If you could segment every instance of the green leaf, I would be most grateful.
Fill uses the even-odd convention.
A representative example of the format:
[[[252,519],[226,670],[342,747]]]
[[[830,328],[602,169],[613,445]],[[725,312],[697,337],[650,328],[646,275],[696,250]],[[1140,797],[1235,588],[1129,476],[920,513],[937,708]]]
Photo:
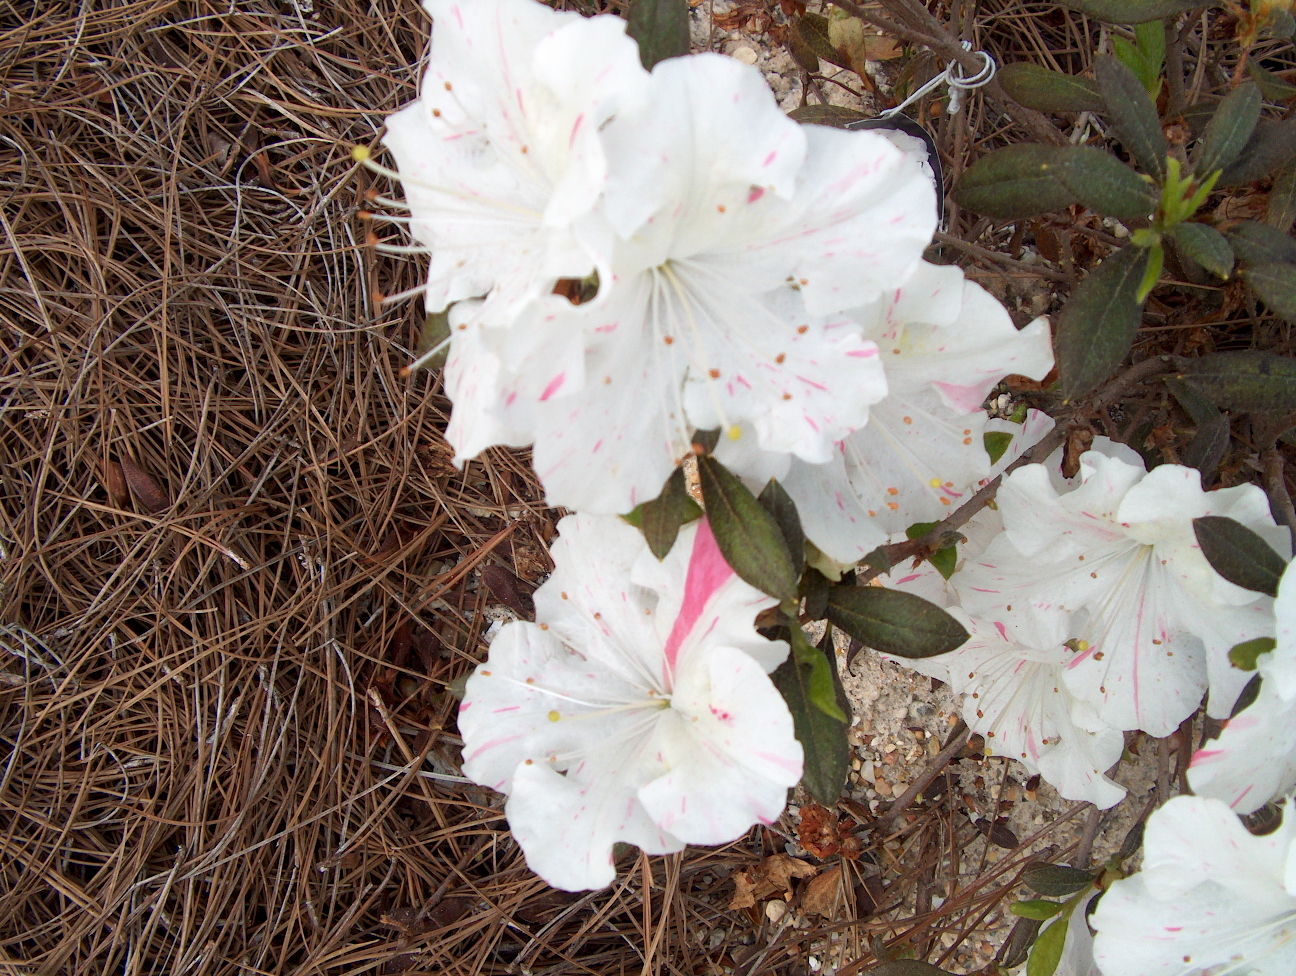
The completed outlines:
[[[1211,474],[1216,471],[1226,452],[1231,441],[1231,426],[1227,417],[1218,413],[1214,418],[1199,423],[1197,430],[1192,439],[1183,451],[1182,460],[1185,465],[1197,469],[1204,475]]]
[[[1022,881],[1037,893],[1050,897],[1066,897],[1082,890],[1093,882],[1093,875],[1089,872],[1064,865],[1046,864],[1036,864],[1026,868],[1022,875]]]
[[[738,576],[756,588],[783,601],[796,600],[799,574],[778,524],[740,480],[711,456],[700,456],[697,461],[706,512],[720,551]]]
[[[1247,64],[1248,72],[1259,87],[1264,97],[1274,101],[1289,101],[1296,98],[1296,86],[1281,77],[1265,69],[1253,60]]]
[[[850,748],[847,738],[848,723],[827,714],[811,703],[810,682],[814,666],[802,664],[794,653],[770,676],[786,702],[794,722],[794,732],[804,751],[802,786],[820,803],[830,807],[836,803],[844,786],[849,768]],[[826,660],[836,691],[834,700],[843,714],[849,711],[849,703],[836,676],[836,667]]]
[[[713,454],[721,434],[719,427],[705,430],[695,430],[691,436],[691,444],[696,454]]]
[[[656,499],[642,504],[637,510],[639,517],[637,523],[642,530],[651,551],[659,561],[665,558],[673,546],[681,526],[702,516],[702,510],[688,494],[683,466],[677,467],[667,480],[660,495]]]
[[[1137,299],[1138,290],[1150,263],[1148,249],[1128,246],[1106,258],[1076,289],[1058,316],[1056,338],[1060,391],[1069,402],[1092,390],[1112,373],[1128,353],[1142,318],[1142,302]]]
[[[1123,862],[1134,855],[1142,845],[1145,829],[1145,821],[1138,821],[1128,830],[1115,857],[1118,862]]]
[[[1133,24],[1164,20],[1186,11],[1221,5],[1221,0],[1134,0],[1059,0],[1060,5],[1108,23]]]
[[[1014,62],[1001,68],[997,75],[1008,95],[1023,106],[1046,112],[1101,112],[1105,107],[1096,81],[1049,70],[1028,62]]]
[[[943,578],[948,579],[953,575],[957,565],[957,549],[955,545],[947,545],[936,550],[927,557],[930,564],[940,572]],[[922,538],[938,526],[939,522],[914,523],[906,529],[906,537],[911,540]]]
[[[1296,118],[1280,121],[1261,119],[1251,137],[1237,158],[1223,170],[1219,182],[1219,186],[1233,186],[1253,182],[1264,178],[1290,161],[1296,154]]]
[[[948,652],[963,644],[969,636],[964,628],[942,608],[910,593],[881,587],[844,585],[832,587],[826,613],[831,622],[866,645],[879,651],[907,658],[924,658]]]
[[[1170,235],[1184,255],[1218,277],[1227,280],[1230,276],[1234,263],[1233,250],[1225,236],[1207,224],[1195,222],[1183,222],[1171,229]]]
[[[1108,152],[1090,146],[1076,146],[1060,149],[1056,177],[1082,204],[1098,213],[1125,221],[1147,218],[1156,211],[1159,201],[1159,192],[1155,186]]]
[[[1246,671],[1256,671],[1258,664],[1258,656],[1273,651],[1276,646],[1276,640],[1271,637],[1259,637],[1238,644],[1231,648],[1228,655],[1231,666]]]
[[[1259,119],[1262,106],[1260,90],[1254,83],[1245,83],[1232,91],[1222,100],[1207,126],[1200,153],[1194,166],[1194,172],[1201,176],[1223,169],[1236,159],[1250,140]]]
[[[793,626],[790,630],[792,655],[804,669],[803,673],[809,702],[824,714],[842,722],[848,722],[846,710],[839,705],[836,699],[836,688],[840,681],[835,676],[835,661],[832,657],[831,638],[826,649],[820,649],[811,644],[800,626]]]
[[[1238,411],[1296,411],[1296,359],[1261,351],[1237,351],[1212,354],[1193,360],[1177,378],[1222,408]]]
[[[1262,676],[1258,673],[1253,675],[1244,687],[1232,709],[1229,718],[1232,719],[1256,702],[1262,685]]]
[[[1134,298],[1141,306],[1158,283],[1163,269],[1164,259],[1164,249],[1161,241],[1156,239],[1148,249],[1148,263]]]
[[[786,34],[786,44],[789,52],[799,67],[810,73],[818,73],[820,69],[820,62],[814,50],[794,23]]]
[[[1249,285],[1271,310],[1289,322],[1296,322],[1296,264],[1273,262],[1251,266],[1243,270],[1243,276]]]
[[[450,337],[450,327],[449,320],[450,306],[443,311],[426,314],[424,324],[414,351],[416,362]],[[448,353],[448,346],[434,356],[419,364],[419,368],[440,368],[445,364]]]
[[[845,128],[851,123],[863,120],[868,117],[856,110],[841,106],[825,104],[809,104],[793,110],[787,113],[790,118],[802,124],[817,124],[840,128]]]
[[[1030,951],[1026,968],[1026,976],[1053,976],[1061,960],[1070,918],[1067,916],[1058,918],[1041,931]]]
[[[792,558],[796,578],[800,580],[805,564],[805,537],[795,503],[776,479],[771,478],[757,499],[763,508],[773,517],[779,528]]]
[[[1078,201],[1073,193],[1057,179],[1057,167],[1062,164],[1064,148],[1030,144],[1008,146],[981,158],[966,171],[955,186],[952,196],[961,205],[975,212],[999,219],[1013,220],[1063,209]]]
[[[1296,158],[1275,176],[1269,195],[1265,220],[1268,225],[1283,234],[1287,234],[1296,222]]]
[[[1160,88],[1159,66],[1154,66],[1135,45],[1123,37],[1116,35],[1112,37],[1114,54],[1139,80],[1151,97],[1155,97]]]
[[[822,59],[840,67],[851,69],[852,65],[847,54],[837,49],[831,42],[829,35],[829,21],[824,15],[813,13],[806,13],[795,21],[792,29],[801,39],[807,49],[815,55],[817,59]]]
[[[867,971],[866,976],[952,976],[948,972],[928,963],[919,960],[907,959],[900,959],[884,963]]]
[[[1042,921],[1034,919],[1020,918],[1014,923],[1004,944],[1001,966],[1006,970],[1017,966],[1026,960],[1030,948],[1037,937]]]
[[[1095,60],[1094,72],[1107,107],[1107,114],[1117,137],[1142,169],[1161,181],[1165,178],[1168,147],[1155,106],[1138,77],[1116,58],[1103,54]],[[1126,4],[1130,0],[1119,0]]]
[[[1144,79],[1145,87],[1155,102],[1162,86],[1160,77],[1165,61],[1166,33],[1167,25],[1160,21],[1146,21],[1135,25],[1134,30],[1138,49],[1148,70],[1148,76]]]
[[[1296,263],[1296,240],[1275,227],[1252,220],[1247,220],[1229,229],[1227,235],[1239,260],[1247,264],[1257,265],[1275,262]]]
[[[983,444],[992,464],[996,464],[1004,454],[1013,440],[1013,434],[1001,431],[991,431],[983,433]]]
[[[638,42],[641,63],[647,69],[668,58],[689,54],[689,16],[687,0],[632,0],[630,5],[626,33]]]
[[[1214,570],[1226,580],[1245,589],[1276,596],[1279,582],[1286,567],[1285,561],[1255,532],[1233,519],[1222,516],[1205,516],[1193,519],[1193,529],[1202,552]]]
[[[826,616],[829,595],[832,584],[825,575],[813,567],[808,567],[803,576],[802,581],[805,598],[805,613],[811,620],[820,620]]]
[[[1010,912],[1020,917],[1042,920],[1046,920],[1053,917],[1063,909],[1063,903],[1053,901],[1036,899],[1019,901],[1010,905]]]

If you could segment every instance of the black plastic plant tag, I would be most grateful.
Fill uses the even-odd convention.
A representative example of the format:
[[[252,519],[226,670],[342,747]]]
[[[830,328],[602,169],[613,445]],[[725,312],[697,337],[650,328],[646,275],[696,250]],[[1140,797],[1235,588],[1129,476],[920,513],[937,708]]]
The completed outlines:
[[[925,144],[927,151],[927,162],[933,173],[936,191],[936,207],[940,227],[944,229],[944,196],[943,173],[939,154],[933,137],[922,125],[908,116],[896,115],[889,117],[879,117],[848,123],[845,128],[852,130],[892,129],[921,140]]]

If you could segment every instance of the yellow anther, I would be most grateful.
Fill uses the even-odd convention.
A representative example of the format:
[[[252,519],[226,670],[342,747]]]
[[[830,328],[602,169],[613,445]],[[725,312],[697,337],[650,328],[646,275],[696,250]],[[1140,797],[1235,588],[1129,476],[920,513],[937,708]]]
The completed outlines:
[[[742,438],[742,428],[738,425],[731,425],[727,431],[727,436],[729,440],[736,441]]]
[[[934,488],[940,488],[942,485],[941,479],[937,478],[932,478],[929,482],[930,486]]]
[[[560,719],[560,713],[556,710],[551,710],[548,714],[548,719],[552,722],[558,722]]]
[[[1077,647],[1079,651],[1083,652],[1088,650],[1090,646],[1088,642],[1080,639],[1077,643]]]
[[[363,163],[369,160],[371,154],[369,149],[365,146],[361,145],[357,145],[352,150],[351,154],[354,161],[358,163]]]

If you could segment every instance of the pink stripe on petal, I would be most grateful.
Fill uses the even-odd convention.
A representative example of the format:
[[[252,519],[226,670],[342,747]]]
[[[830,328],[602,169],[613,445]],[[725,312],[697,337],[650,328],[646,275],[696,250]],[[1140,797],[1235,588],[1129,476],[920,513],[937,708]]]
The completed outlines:
[[[696,625],[712,595],[734,574],[722,556],[706,519],[701,519],[698,524],[686,577],[684,599],[665,646],[665,678],[668,689],[671,685],[680,647]]]
[[[540,401],[547,401],[562,385],[565,379],[565,371],[554,377],[545,388],[540,397]]]

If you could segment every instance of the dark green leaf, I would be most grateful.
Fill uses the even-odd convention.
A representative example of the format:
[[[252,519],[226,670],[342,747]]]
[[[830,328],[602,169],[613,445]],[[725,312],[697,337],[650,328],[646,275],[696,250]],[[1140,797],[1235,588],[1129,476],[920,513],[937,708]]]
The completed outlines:
[[[696,453],[703,454],[713,454],[721,433],[719,428],[704,430],[695,430],[691,437],[691,443]]]
[[[641,63],[647,69],[668,58],[689,54],[689,16],[687,0],[632,0],[629,10],[626,33],[638,42]]]
[[[1146,218],[1156,211],[1159,201],[1159,194],[1155,186],[1108,152],[1088,146],[1074,146],[1060,150],[1056,177],[1082,204],[1098,213],[1125,221]]]
[[[1231,720],[1256,702],[1262,685],[1262,676],[1257,673],[1247,682],[1234,705],[1229,716]]]
[[[640,517],[638,523],[653,554],[660,562],[670,551],[682,525],[701,516],[703,511],[689,496],[683,467],[677,467],[667,480],[660,495],[655,499],[640,506]]]
[[[1296,263],[1296,240],[1269,224],[1248,220],[1236,225],[1228,230],[1228,237],[1236,254],[1241,262],[1254,265],[1276,262]]]
[[[1119,851],[1116,855],[1116,860],[1122,862],[1133,856],[1142,846],[1145,825],[1143,821],[1139,821],[1127,831]]]
[[[789,53],[802,69],[811,73],[817,73],[820,69],[820,63],[818,57],[801,32],[795,24],[786,32],[786,42]]]
[[[828,648],[820,648],[811,644],[798,624],[790,629],[792,655],[803,669],[806,691],[811,704],[825,714],[841,722],[847,722],[847,711],[837,703],[835,690],[840,683],[835,674],[835,661],[830,639]]]
[[[1129,351],[1142,319],[1142,303],[1136,299],[1138,291],[1149,265],[1148,249],[1128,246],[1106,258],[1075,290],[1057,318],[1056,343],[1060,392],[1070,402],[1093,389],[1113,372]]]
[[[839,798],[849,770],[850,747],[847,738],[847,723],[827,714],[811,703],[810,682],[814,667],[800,663],[794,653],[770,676],[786,701],[794,721],[794,734],[803,747],[804,757],[802,785],[818,802],[831,807]],[[835,701],[844,715],[849,712],[849,703],[836,675],[836,668],[822,653],[816,650],[825,661],[835,686]]]
[[[1296,158],[1286,166],[1274,178],[1267,204],[1266,223],[1273,228],[1284,235],[1290,232],[1296,220]]]
[[[787,113],[790,118],[802,124],[816,124],[842,128],[846,128],[848,124],[859,121],[868,117],[856,110],[841,106],[825,104],[810,104],[793,110]]]
[[[805,613],[812,620],[820,620],[826,616],[828,599],[832,584],[820,571],[812,567],[807,567],[802,580],[805,597]]]
[[[1040,920],[1023,918],[1019,918],[1012,928],[999,954],[998,962],[1003,969],[1009,969],[1018,966],[1026,959],[1030,947],[1034,942],[1042,925]]]
[[[1222,516],[1204,516],[1193,520],[1194,532],[1203,554],[1216,572],[1230,582],[1245,589],[1276,596],[1279,581],[1286,566],[1284,560],[1255,532],[1233,519]]]
[[[948,972],[928,963],[922,961],[909,959],[898,959],[884,964],[867,971],[867,976],[951,976]]]
[[[805,563],[805,537],[795,503],[776,479],[771,478],[758,497],[759,504],[774,518],[783,536],[793,563],[796,577],[800,579]]]
[[[1207,127],[1200,153],[1193,170],[1201,179],[1216,171],[1224,169],[1237,158],[1249,141],[1259,120],[1262,103],[1259,88],[1253,83],[1246,83],[1231,91],[1221,102]]]
[[[1155,106],[1138,77],[1117,59],[1109,55],[1101,55],[1095,61],[1094,70],[1115,134],[1141,168],[1159,180],[1165,179],[1168,147]],[[1123,4],[1128,4],[1130,0],[1119,0]]]
[[[1063,903],[1046,900],[1026,900],[1016,902],[1010,905],[1010,912],[1020,917],[1042,920],[1046,920],[1056,915],[1063,907]]]
[[[1296,359],[1261,351],[1238,351],[1212,354],[1193,360],[1178,378],[1222,408],[1238,411],[1296,411]]]
[[[829,23],[827,18],[820,14],[806,13],[795,21],[791,30],[798,34],[808,49],[819,59],[825,60],[840,67],[849,69],[853,67],[847,54],[837,49],[831,42],[829,36]]]
[[[1296,264],[1274,262],[1254,265],[1244,269],[1243,274],[1248,284],[1271,310],[1287,321],[1296,322]]]
[[[1000,149],[980,159],[964,173],[953,190],[953,197],[961,206],[997,219],[1017,219],[1063,209],[1077,201],[1073,193],[1057,179],[1057,169],[1064,158],[1065,147],[1022,144]]]
[[[1273,651],[1276,646],[1276,640],[1271,637],[1259,637],[1236,645],[1230,649],[1228,657],[1231,665],[1236,668],[1246,671],[1255,671],[1258,666],[1257,662],[1260,655]]]
[[[1245,220],[1229,229],[1229,240],[1240,261],[1246,264],[1268,264],[1275,261],[1289,263],[1296,262],[1296,241],[1278,229],[1254,220]]]
[[[1025,107],[1048,112],[1102,112],[1104,105],[1096,81],[1046,69],[1028,62],[1016,62],[1001,67],[997,76],[1010,97]]]
[[[1234,253],[1228,241],[1219,231],[1206,224],[1195,222],[1184,222],[1173,228],[1169,234],[1186,256],[1219,278],[1229,279],[1234,263]]]
[[[1029,887],[1038,893],[1049,897],[1067,897],[1083,889],[1093,881],[1093,875],[1089,872],[1063,865],[1049,864],[1036,864],[1026,868],[1022,875],[1022,881]]]
[[[1296,98],[1296,86],[1280,76],[1268,71],[1258,64],[1252,59],[1247,65],[1248,71],[1266,98],[1276,101],[1288,101]]]
[[[1220,5],[1220,0],[1126,0],[1059,0],[1060,5],[1109,23],[1134,24],[1167,19],[1185,11]]]
[[[1216,471],[1226,452],[1231,440],[1231,427],[1227,417],[1221,414],[1210,420],[1199,423],[1196,433],[1184,450],[1182,460],[1185,465],[1197,469],[1204,475],[1212,474]]]
[[[1010,433],[1001,431],[990,431],[983,434],[983,443],[992,464],[997,463],[1007,450],[1013,439],[1014,435]]]
[[[761,505],[741,481],[712,457],[702,455],[697,461],[706,512],[719,549],[739,577],[758,589],[783,601],[796,600],[799,574],[777,522]]]
[[[449,307],[443,311],[426,314],[424,323],[415,350],[415,360],[420,359],[450,337]],[[439,368],[445,364],[448,353],[448,346],[421,364],[419,368]]]
[[[969,636],[962,626],[940,607],[907,592],[872,586],[835,586],[830,592],[827,613],[828,619],[835,625],[868,646],[883,652],[907,658],[924,658],[948,652],[964,643]]]
[[[1214,403],[1176,377],[1171,376],[1164,379],[1165,383],[1180,404],[1196,424],[1202,425],[1223,416]]]
[[[1026,968],[1026,976],[1054,976],[1061,959],[1070,919],[1068,915],[1055,920],[1042,930],[1031,949]]]
[[[1225,168],[1218,182],[1219,187],[1240,185],[1262,179],[1289,162],[1296,154],[1296,118],[1280,121],[1261,119],[1247,144],[1237,158]]]

